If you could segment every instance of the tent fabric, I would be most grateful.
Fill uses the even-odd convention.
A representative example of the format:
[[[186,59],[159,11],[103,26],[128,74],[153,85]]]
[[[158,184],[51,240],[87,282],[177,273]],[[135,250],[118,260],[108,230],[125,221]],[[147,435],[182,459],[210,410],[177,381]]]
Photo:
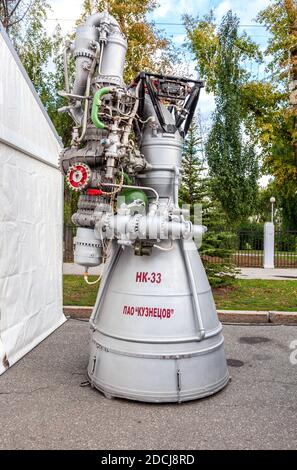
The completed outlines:
[[[63,178],[58,169],[58,159],[61,148],[61,143],[31,83],[5,33],[0,25],[0,183],[0,374],[66,321],[62,308],[62,241],[63,219]]]

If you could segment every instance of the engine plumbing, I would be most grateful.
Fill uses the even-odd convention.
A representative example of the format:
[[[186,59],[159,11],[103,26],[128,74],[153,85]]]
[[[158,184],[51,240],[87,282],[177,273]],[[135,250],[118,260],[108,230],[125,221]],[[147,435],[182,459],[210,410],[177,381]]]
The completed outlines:
[[[59,111],[69,113],[74,122],[71,146],[63,150],[60,159],[60,167],[69,188],[79,193],[78,208],[72,219],[77,228],[74,255],[75,262],[85,267],[85,279],[88,284],[88,268],[106,263],[95,307],[90,321],[92,334],[91,353],[88,374],[91,384],[108,395],[151,401],[181,401],[212,393],[226,384],[229,379],[222,347],[221,327],[217,319],[209,286],[192,237],[203,235],[206,227],[193,224],[188,217],[188,211],[179,207],[178,200],[182,146],[195,112],[203,82],[189,78],[171,76],[141,71],[129,85],[124,83],[123,76],[127,43],[118,23],[108,12],[92,14],[77,30],[74,43],[67,43],[64,52],[65,76],[65,90],[59,93],[70,103]],[[196,382],[188,383],[187,371],[190,364],[198,366],[197,343],[213,335],[219,341],[210,358],[218,357],[219,369],[215,366],[206,383],[200,376],[207,365],[203,364]],[[163,385],[156,386],[151,375],[158,372],[162,357],[171,371]],[[153,318],[161,318],[163,323],[170,322],[168,331],[144,323]],[[75,64],[75,80],[70,84],[69,64],[70,56]],[[130,385],[123,374],[129,370],[136,374]],[[213,339],[205,343],[214,347]],[[175,351],[171,349],[172,344],[179,345]],[[151,279],[163,279],[159,284]],[[164,378],[170,372],[165,367]],[[141,284],[136,280],[145,279]],[[186,241],[191,253],[186,249]]]

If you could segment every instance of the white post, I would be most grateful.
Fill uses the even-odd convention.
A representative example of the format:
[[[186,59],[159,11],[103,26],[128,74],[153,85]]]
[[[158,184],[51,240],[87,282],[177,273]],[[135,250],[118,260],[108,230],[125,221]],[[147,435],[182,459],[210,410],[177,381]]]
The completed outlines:
[[[274,224],[271,222],[266,222],[264,225],[264,248],[263,267],[266,268],[274,268]]]

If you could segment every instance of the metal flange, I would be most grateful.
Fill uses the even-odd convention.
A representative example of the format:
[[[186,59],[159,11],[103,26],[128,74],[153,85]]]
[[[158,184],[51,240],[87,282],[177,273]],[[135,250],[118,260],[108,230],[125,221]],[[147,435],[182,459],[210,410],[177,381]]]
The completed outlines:
[[[92,175],[89,166],[83,163],[78,162],[71,166],[68,170],[66,177],[66,182],[68,186],[71,190],[79,192],[87,188],[91,180]]]

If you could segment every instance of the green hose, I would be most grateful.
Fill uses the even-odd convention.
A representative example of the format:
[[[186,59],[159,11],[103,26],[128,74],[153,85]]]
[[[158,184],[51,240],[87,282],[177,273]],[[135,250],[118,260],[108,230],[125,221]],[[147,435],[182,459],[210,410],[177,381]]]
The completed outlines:
[[[96,127],[100,129],[104,129],[105,127],[104,123],[99,119],[98,115],[99,107],[101,106],[102,102],[101,98],[105,95],[109,93],[110,93],[111,89],[108,87],[103,87],[95,93],[92,106],[91,118],[93,123]]]
[[[127,185],[132,185],[132,181],[130,177],[127,173],[124,173],[124,183]]]

